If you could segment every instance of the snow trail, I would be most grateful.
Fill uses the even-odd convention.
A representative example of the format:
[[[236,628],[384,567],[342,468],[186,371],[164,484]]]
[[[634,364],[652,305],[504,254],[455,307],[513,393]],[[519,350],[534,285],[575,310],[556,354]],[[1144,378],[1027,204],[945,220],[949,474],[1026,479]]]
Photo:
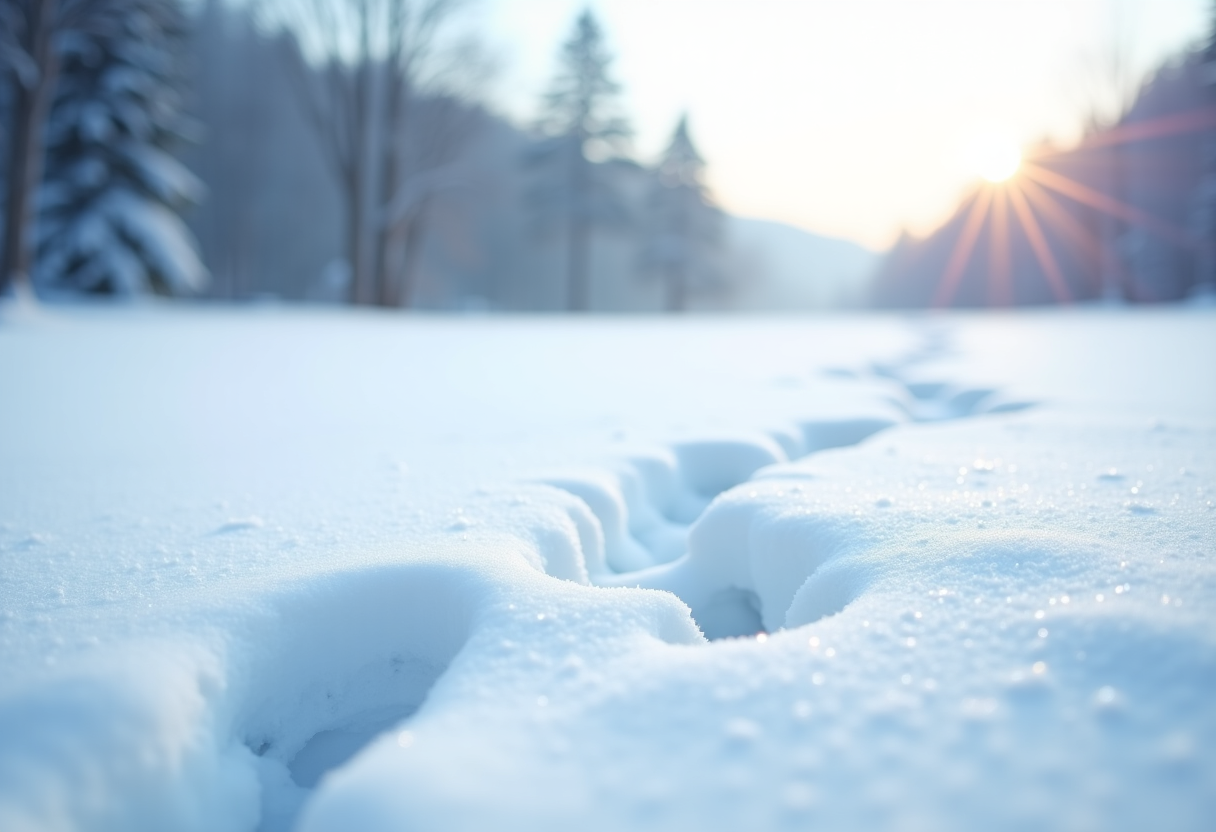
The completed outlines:
[[[852,419],[803,419],[791,429],[778,429],[757,436],[684,441],[647,455],[619,461],[615,472],[606,470],[550,476],[543,480],[583,500],[600,525],[605,545],[607,573],[591,572],[594,583],[609,586],[636,586],[669,591],[686,601],[703,632],[710,638],[749,635],[786,626],[786,613],[797,592],[847,539],[837,531],[807,522],[806,528],[776,532],[781,541],[749,542],[749,534],[765,535],[754,488],[744,494],[727,492],[757,479],[800,478],[806,469],[781,465],[792,460],[803,461],[820,451],[854,446],[899,422],[866,416]],[[893,362],[874,366],[868,374],[895,382],[897,389],[890,401],[913,422],[941,421],[1025,410],[1032,403],[1002,399],[996,389],[957,387],[946,381],[910,382],[908,372],[950,350],[940,331],[929,334],[921,346]],[[820,600],[802,602],[804,623],[841,610],[852,595],[839,580],[829,589],[812,589],[808,595]],[[777,562],[777,575],[756,576],[749,547],[763,552],[755,557]],[[835,369],[833,375],[856,379],[858,371]],[[803,486],[794,484],[790,493],[800,492]],[[759,593],[757,583],[770,589]]]

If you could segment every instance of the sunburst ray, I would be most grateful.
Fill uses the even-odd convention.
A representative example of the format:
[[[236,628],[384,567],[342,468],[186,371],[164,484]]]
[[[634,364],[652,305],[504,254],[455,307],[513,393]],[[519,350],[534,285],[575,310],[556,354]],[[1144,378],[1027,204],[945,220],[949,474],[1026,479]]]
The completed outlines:
[[[969,209],[969,215],[962,233],[956,242],[934,297],[933,305],[938,308],[948,306],[952,299],[978,237],[991,202],[992,189],[984,188],[977,193]]]
[[[1072,299],[1059,266],[1025,196],[1019,186],[1015,185],[1007,193],[1038,262],[1041,267],[1058,302],[1069,303]]]
[[[989,287],[989,300],[993,306],[1009,306],[1013,303],[1011,251],[1009,233],[1008,202],[1008,187],[1000,186],[993,188],[990,230],[989,260],[990,264]]]
[[[1084,138],[1077,147],[1067,150],[1054,150],[1034,156],[1035,159],[1043,159],[1089,149],[1112,146],[1174,136],[1216,128],[1216,111],[1208,106],[1183,112],[1118,126]]]
[[[1096,263],[1102,257],[1101,244],[1096,234],[1085,226],[1060,206],[1055,197],[1048,191],[1029,179],[1021,179],[1020,184],[1021,193],[1051,222],[1053,229],[1065,234],[1089,262]],[[1096,273],[1084,272],[1086,284],[1095,290],[1100,288],[1100,276]]]
[[[1138,225],[1182,247],[1196,249],[1200,245],[1191,235],[1176,227],[1119,200],[1081,184],[1067,177],[1036,164],[1026,162],[1023,168],[1026,175],[1041,184],[1076,201],[1133,224]]]

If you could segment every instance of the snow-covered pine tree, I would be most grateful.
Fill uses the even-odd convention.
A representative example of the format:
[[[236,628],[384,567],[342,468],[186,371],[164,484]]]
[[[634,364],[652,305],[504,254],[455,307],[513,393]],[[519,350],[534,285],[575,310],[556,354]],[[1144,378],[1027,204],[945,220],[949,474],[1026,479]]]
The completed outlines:
[[[34,281],[41,292],[69,291],[127,295],[148,291],[181,295],[201,289],[209,277],[196,252],[196,243],[178,213],[201,198],[202,184],[171,153],[172,144],[185,137],[186,122],[182,114],[183,67],[181,63],[186,20],[176,0],[122,0],[121,13],[105,17],[102,25],[71,33],[60,41],[61,76],[46,130],[47,170],[38,196],[39,224]]]
[[[1216,130],[1209,130],[1204,139],[1204,173],[1197,187],[1192,219],[1195,236],[1199,243],[1196,258],[1196,271],[1192,292],[1195,296],[1211,297],[1216,296]],[[1216,109],[1216,0],[1211,0],[1209,6],[1210,26],[1206,43],[1200,55],[1200,76],[1206,90],[1206,97],[1209,105]]]
[[[570,39],[563,45],[559,71],[544,99],[539,128],[549,138],[536,146],[528,161],[547,170],[528,197],[539,214],[563,214],[567,227],[567,310],[588,311],[590,304],[589,245],[592,228],[597,224],[622,221],[625,214],[624,201],[616,196],[604,172],[595,168],[587,154],[605,158],[622,151],[631,131],[626,121],[614,108],[619,87],[607,74],[611,60],[598,23],[589,10],[581,12]]]
[[[683,115],[655,172],[648,207],[650,214],[643,246],[643,264],[648,272],[657,273],[665,284],[665,306],[668,311],[681,311],[686,308],[690,292],[722,286],[719,256],[722,213],[710,200],[703,179],[705,163],[689,136],[687,117]]]

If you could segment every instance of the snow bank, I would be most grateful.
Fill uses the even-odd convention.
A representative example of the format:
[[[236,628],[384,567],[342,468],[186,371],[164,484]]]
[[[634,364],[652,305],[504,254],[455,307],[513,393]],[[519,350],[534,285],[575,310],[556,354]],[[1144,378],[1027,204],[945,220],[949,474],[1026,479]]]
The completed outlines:
[[[255,828],[259,818],[257,799],[259,789],[247,747],[231,742],[221,722],[226,673],[215,655],[181,637],[175,640],[131,643],[4,697],[0,705],[0,828],[7,830],[198,830]]]

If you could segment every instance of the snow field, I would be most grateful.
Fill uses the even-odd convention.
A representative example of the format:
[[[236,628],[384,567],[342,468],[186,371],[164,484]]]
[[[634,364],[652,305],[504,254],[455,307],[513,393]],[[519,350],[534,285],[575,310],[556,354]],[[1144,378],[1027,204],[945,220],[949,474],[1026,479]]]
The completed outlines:
[[[0,368],[15,398],[2,453],[7,514],[0,529],[0,633],[10,674],[0,686],[0,829],[775,829],[808,827],[902,829],[1201,829],[1214,810],[1216,715],[1205,694],[1215,679],[1211,392],[1176,381],[1155,418],[1118,405],[1127,388],[1107,383],[1067,392],[1078,359],[1029,368],[966,348],[986,319],[917,324],[901,345],[898,319],[821,326],[844,344],[808,341],[806,324],[713,323],[672,331],[629,324],[537,333],[526,324],[481,330],[488,349],[449,358],[471,333],[456,321],[374,331],[284,316],[255,322],[296,351],[328,332],[317,352],[430,344],[435,361],[389,395],[382,358],[349,379],[319,363],[266,391],[251,327],[227,317],[167,320],[159,314],[116,332],[111,321],[41,321],[0,332],[41,374],[8,359]],[[1115,352],[1130,339],[1158,352],[1157,369],[1179,345],[1212,341],[1211,319],[1179,313],[1156,318],[1047,316],[997,324],[1072,349],[1078,323],[1102,339],[1078,354]],[[105,450],[56,428],[93,393],[88,369],[168,343],[181,377],[124,371],[115,384],[138,395],[100,400]],[[229,392],[217,425],[226,443],[207,445],[197,388]],[[43,392],[37,384],[74,364],[82,382]],[[489,388],[480,407],[462,389]],[[132,503],[151,516],[127,522]]]

